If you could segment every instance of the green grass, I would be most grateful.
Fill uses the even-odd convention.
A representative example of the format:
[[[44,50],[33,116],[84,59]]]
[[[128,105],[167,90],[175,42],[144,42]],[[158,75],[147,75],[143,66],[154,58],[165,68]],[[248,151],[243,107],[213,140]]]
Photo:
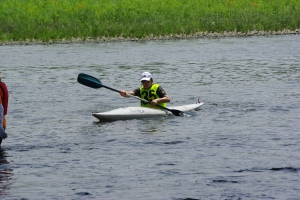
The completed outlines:
[[[198,32],[213,32],[236,31],[245,33],[252,30],[263,31],[279,31],[285,29],[295,30],[300,27],[300,0],[1,0],[0,7],[0,41],[21,41],[34,39],[44,41],[77,38],[85,39],[88,37],[95,38],[100,37],[117,37],[121,36],[127,38],[142,38],[150,35],[159,36],[163,36],[179,34],[192,34]]]

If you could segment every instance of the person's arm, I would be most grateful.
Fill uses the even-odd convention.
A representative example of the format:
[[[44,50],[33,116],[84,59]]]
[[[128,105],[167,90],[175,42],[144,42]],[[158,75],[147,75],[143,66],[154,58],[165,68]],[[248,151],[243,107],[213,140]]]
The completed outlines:
[[[133,91],[128,91],[122,90],[120,91],[120,95],[124,97],[131,97],[126,95],[129,94],[135,96],[139,96],[140,98],[140,89],[138,88]]]
[[[151,105],[154,106],[158,103],[165,103],[170,102],[170,99],[168,95],[163,96],[165,97],[155,99],[150,102]]]
[[[157,94],[160,98],[155,99],[151,101],[151,105],[154,106],[158,103],[165,103],[170,102],[170,97],[165,93],[164,89],[160,86],[159,87],[157,90]]]
[[[135,95],[134,92],[135,91],[129,91],[121,90],[120,93],[121,96],[125,97],[129,97],[130,96],[126,96],[128,95],[126,94]]]

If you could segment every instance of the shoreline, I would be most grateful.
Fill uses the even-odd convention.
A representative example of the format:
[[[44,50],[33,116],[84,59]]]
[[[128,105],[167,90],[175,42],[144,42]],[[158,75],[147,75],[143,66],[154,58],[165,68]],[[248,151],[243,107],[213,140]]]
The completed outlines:
[[[223,33],[211,32],[198,32],[190,35],[182,34],[178,35],[160,36],[155,36],[151,35],[143,38],[135,38],[113,37],[109,38],[105,37],[97,38],[89,38],[84,39],[80,38],[73,38],[70,40],[65,39],[57,40],[52,40],[46,41],[48,42],[33,39],[32,41],[28,39],[24,41],[10,41],[4,42],[0,41],[0,46],[26,45],[41,45],[64,44],[70,44],[91,43],[95,43],[118,42],[129,42],[148,41],[171,40],[191,39],[204,38],[216,38],[237,37],[241,37],[262,36],[285,35],[300,35],[300,29],[295,29],[297,30],[292,31],[288,29],[285,29],[281,31],[250,31],[246,33],[239,32],[233,31],[235,32],[230,32],[224,31]]]

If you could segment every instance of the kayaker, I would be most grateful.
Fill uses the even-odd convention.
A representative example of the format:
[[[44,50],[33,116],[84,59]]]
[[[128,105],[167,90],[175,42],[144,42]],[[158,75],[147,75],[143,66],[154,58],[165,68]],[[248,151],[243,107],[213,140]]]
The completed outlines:
[[[146,107],[155,107],[156,105],[157,104],[161,106],[166,107],[166,103],[171,101],[169,97],[165,92],[163,88],[158,84],[157,83],[153,83],[153,78],[151,73],[147,72],[143,72],[141,75],[141,79],[140,79],[142,86],[138,88],[133,91],[129,91],[122,90],[120,91],[120,95],[124,97],[128,97],[127,94],[137,96],[150,102],[150,104],[145,102],[141,101],[141,106]]]
[[[3,82],[2,81],[0,76],[0,146],[1,144],[3,139],[7,138],[7,133],[5,132],[6,124],[6,120],[5,115],[7,114],[8,98],[8,91],[5,83]]]

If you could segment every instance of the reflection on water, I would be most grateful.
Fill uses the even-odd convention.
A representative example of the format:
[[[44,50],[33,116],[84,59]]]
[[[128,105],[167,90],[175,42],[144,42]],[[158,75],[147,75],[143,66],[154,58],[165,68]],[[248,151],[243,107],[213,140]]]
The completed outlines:
[[[168,117],[159,117],[155,119],[147,119],[141,120],[139,130],[141,134],[148,134],[163,133],[165,128],[166,118]]]
[[[13,169],[11,168],[10,164],[7,160],[6,157],[8,157],[6,152],[4,149],[0,148],[0,195],[8,195],[11,183],[10,181],[11,181],[13,173]]]

